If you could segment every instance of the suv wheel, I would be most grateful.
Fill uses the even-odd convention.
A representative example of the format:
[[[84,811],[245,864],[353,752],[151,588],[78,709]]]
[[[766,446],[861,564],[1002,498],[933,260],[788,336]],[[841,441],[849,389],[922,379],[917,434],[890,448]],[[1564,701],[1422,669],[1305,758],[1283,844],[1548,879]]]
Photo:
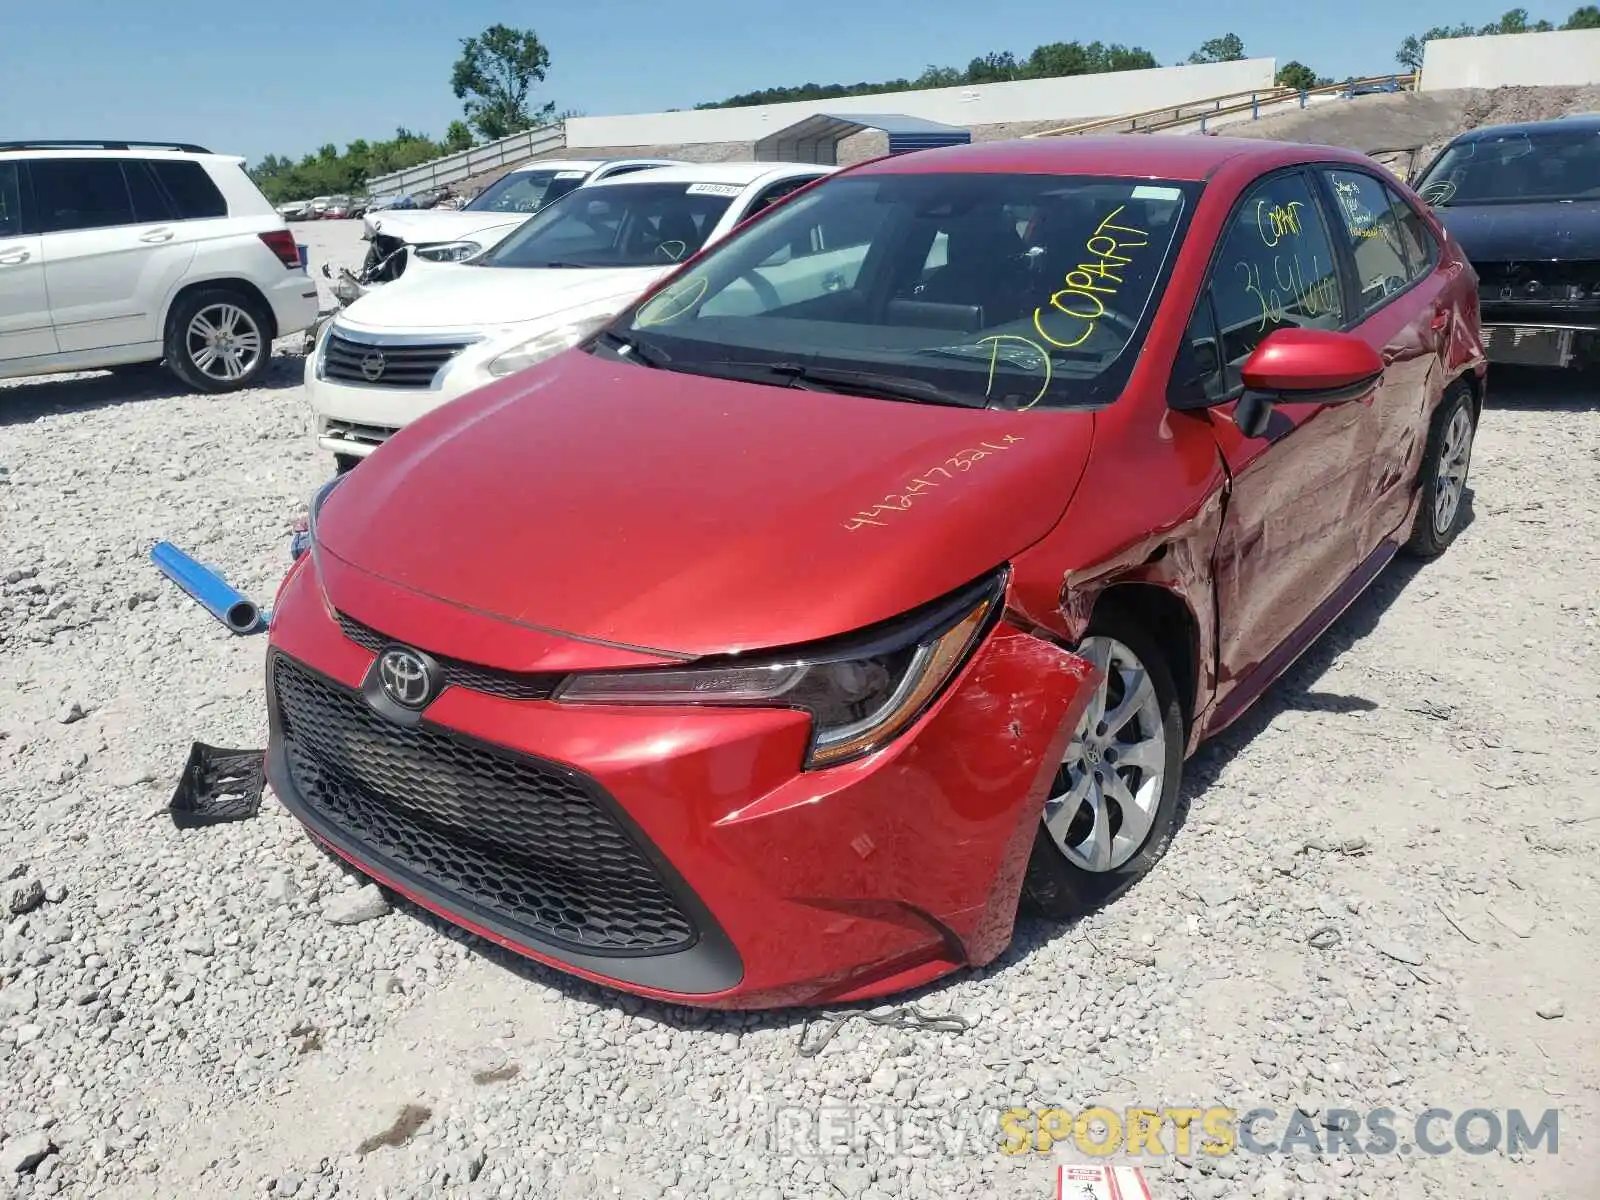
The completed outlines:
[[[259,301],[234,290],[204,289],[182,298],[170,313],[165,342],[166,360],[174,374],[186,384],[202,392],[217,393],[236,391],[253,385],[270,365],[269,320]]]

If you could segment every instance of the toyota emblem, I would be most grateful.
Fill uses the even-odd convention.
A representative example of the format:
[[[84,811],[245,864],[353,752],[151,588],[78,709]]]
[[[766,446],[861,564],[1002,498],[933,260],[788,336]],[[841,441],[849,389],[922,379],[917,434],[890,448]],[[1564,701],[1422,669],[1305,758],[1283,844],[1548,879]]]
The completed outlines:
[[[396,703],[406,708],[415,710],[424,707],[434,687],[428,664],[414,652],[401,648],[391,648],[383,653],[379,665],[379,677],[384,693]]]
[[[376,382],[381,378],[386,368],[386,358],[382,352],[374,350],[363,357],[360,363],[360,369],[363,376],[368,382]]]

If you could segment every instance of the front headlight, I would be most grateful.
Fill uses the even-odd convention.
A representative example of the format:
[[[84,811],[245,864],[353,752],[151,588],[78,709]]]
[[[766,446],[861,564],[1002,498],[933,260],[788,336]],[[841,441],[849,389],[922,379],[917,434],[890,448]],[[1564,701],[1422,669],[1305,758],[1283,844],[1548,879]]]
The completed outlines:
[[[318,516],[329,495],[348,475],[343,473],[334,477],[319,487],[310,501],[307,518],[303,529],[297,529],[291,536],[291,557],[297,559],[313,547],[316,541]]]
[[[513,374],[547,359],[573,346],[612,320],[615,314],[608,313],[572,323],[556,329],[546,331],[507,350],[488,363],[486,369],[490,375],[498,378]]]
[[[679,668],[661,668],[573,675],[559,687],[553,698],[564,703],[791,707],[811,714],[813,734],[804,767],[834,766],[878,750],[916,721],[968,658],[1000,612],[1007,576],[1002,571],[881,627],[830,644],[762,656],[761,661],[743,662],[731,658]]]
[[[435,262],[460,262],[480,252],[482,248],[481,244],[471,241],[455,242],[423,247],[413,247],[412,252],[416,257]]]

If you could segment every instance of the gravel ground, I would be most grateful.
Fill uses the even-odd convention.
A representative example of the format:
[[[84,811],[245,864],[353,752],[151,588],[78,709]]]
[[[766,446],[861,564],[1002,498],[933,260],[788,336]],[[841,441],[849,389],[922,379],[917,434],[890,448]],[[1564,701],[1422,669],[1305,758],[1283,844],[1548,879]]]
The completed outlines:
[[[1243,722],[1191,763],[1188,822],[1155,874],[1116,906],[1062,931],[1026,924],[1000,964],[927,990],[923,1006],[973,1021],[964,1033],[849,1024],[813,1058],[798,1054],[799,1016],[689,1014],[614,996],[495,952],[401,903],[391,908],[312,845],[270,795],[256,820],[179,832],[163,811],[190,744],[263,746],[262,637],[234,639],[158,575],[144,557],[157,538],[191,549],[265,604],[285,567],[289,529],[329,465],[310,442],[296,356],[285,349],[266,386],[222,400],[97,376],[29,381],[0,389],[0,1093],[0,1194],[114,1197],[361,1197],[1001,1198],[1055,1195],[1046,1155],[1004,1156],[981,1122],[1007,1106],[1266,1106],[1325,1118],[1327,1108],[1394,1108],[1399,1128],[1427,1108],[1560,1109],[1559,1154],[1148,1159],[1155,1197],[1593,1197],[1600,1056],[1597,858],[1600,806],[1589,759],[1600,736],[1600,489],[1600,386],[1505,372],[1478,443],[1473,523],[1440,563],[1392,569]],[[924,1134],[892,1146],[867,1136],[850,1157],[808,1156],[797,1122],[835,1120],[845,1104],[862,1120],[911,1119]],[[306,231],[320,255],[353,253],[351,226]]]

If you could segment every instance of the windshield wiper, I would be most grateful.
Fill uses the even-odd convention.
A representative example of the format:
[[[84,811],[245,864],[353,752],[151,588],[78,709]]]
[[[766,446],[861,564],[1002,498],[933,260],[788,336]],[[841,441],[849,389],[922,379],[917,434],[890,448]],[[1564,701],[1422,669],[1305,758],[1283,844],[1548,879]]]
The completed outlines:
[[[797,363],[760,364],[758,369],[771,377],[789,380],[789,386],[821,391],[858,395],[868,397],[967,408],[984,408],[988,406],[988,398],[953,393],[919,380],[896,375],[813,366]]]
[[[622,356],[652,368],[663,368],[672,361],[671,356],[656,346],[641,339],[607,330],[599,334],[598,341]]]

